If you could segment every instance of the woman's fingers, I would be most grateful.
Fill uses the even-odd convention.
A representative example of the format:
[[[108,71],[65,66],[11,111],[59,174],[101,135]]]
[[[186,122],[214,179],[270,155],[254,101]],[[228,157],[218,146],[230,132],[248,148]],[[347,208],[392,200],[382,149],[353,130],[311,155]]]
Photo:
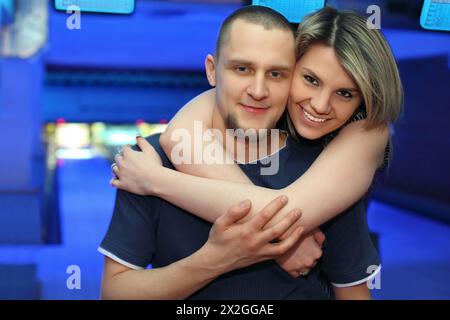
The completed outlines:
[[[322,247],[325,240],[325,236],[323,232],[319,230],[318,231],[314,233],[314,238],[317,243],[320,247]]]
[[[120,154],[116,154],[114,158],[116,164],[118,167],[123,159],[123,156]]]
[[[111,166],[112,171],[114,175],[117,179],[120,179],[120,171],[116,163],[112,163],[114,164]]]
[[[264,227],[288,202],[288,198],[284,195],[278,197],[273,200],[267,205],[257,214],[252,219],[252,223],[254,230],[258,231],[264,228]]]
[[[120,183],[121,183],[119,179],[113,178],[110,181],[110,185],[116,188],[120,188]]]
[[[137,144],[141,150],[141,151],[145,152],[146,151],[151,151],[153,148],[148,141],[141,136],[136,136],[136,140]]]

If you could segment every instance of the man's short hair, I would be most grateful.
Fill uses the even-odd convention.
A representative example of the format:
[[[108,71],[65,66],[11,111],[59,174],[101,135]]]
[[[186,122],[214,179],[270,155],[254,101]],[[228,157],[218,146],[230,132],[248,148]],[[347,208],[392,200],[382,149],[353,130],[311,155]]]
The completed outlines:
[[[295,32],[288,20],[280,13],[270,8],[263,6],[254,6],[252,5],[243,7],[235,11],[225,19],[221,26],[217,40],[215,53],[216,59],[218,59],[222,47],[229,41],[231,28],[234,21],[239,19],[251,23],[262,26],[268,30],[275,29],[284,30],[292,32],[293,38],[295,38]]]

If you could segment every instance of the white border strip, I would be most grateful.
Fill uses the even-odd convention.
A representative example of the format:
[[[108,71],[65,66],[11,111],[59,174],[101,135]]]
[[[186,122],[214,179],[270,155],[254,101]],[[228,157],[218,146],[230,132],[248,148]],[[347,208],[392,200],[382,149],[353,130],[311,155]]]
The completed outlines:
[[[371,274],[367,277],[361,280],[359,280],[355,282],[343,284],[331,283],[333,286],[338,288],[349,287],[358,285],[368,281],[375,277],[381,270],[381,265],[379,265],[379,267]]]
[[[144,268],[131,264],[121,259],[115,255],[104,249],[100,247],[98,247],[97,251],[104,255],[121,264],[127,267],[135,270],[139,270],[144,269]]]

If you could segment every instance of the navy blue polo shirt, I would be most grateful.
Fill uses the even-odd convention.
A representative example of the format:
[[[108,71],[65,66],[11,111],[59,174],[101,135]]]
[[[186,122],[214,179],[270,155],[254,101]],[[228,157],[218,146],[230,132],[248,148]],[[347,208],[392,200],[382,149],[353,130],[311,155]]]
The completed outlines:
[[[222,275],[192,295],[190,299],[327,299],[331,297],[328,282],[343,286],[364,282],[370,276],[367,272],[368,266],[379,265],[379,258],[370,238],[367,226],[365,204],[360,201],[346,211],[323,226],[323,230],[326,236],[326,243],[321,261],[306,277],[293,278],[281,268],[273,260],[260,263]],[[146,268],[151,264],[153,268],[164,267],[190,255],[196,251],[207,241],[211,224],[159,198],[151,196],[141,196],[117,190],[114,212],[107,232],[99,248],[101,253],[126,266],[135,269]],[[280,166],[277,175],[260,176],[261,163],[241,165],[242,169],[256,185],[273,188],[282,188],[294,181],[305,172],[322,150],[322,146],[308,141],[298,142],[288,137],[285,147],[278,152]],[[159,143],[159,134],[146,138],[162,158],[163,166],[174,169]]]

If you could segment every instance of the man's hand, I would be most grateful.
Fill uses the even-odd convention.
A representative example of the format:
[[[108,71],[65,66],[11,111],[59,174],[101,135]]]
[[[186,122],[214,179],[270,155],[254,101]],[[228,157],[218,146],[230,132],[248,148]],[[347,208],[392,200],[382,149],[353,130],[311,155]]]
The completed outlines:
[[[285,254],[276,258],[277,263],[287,272],[293,277],[305,276],[317,264],[317,260],[322,256],[322,250],[321,248],[325,239],[324,234],[318,229],[315,230],[304,236]]]
[[[239,221],[244,217],[250,213],[251,202],[247,200],[231,207],[228,212],[217,219],[210,232],[209,239],[202,248],[205,259],[205,265],[208,265],[223,273],[231,271],[235,269],[241,268],[285,254],[300,238],[303,231],[302,227],[297,228],[290,236],[281,241],[275,242],[284,232],[300,219],[301,213],[299,209],[294,209],[275,225],[269,228],[264,229],[264,227],[287,202],[286,196],[281,196],[269,203],[261,212],[245,222]]]
[[[152,195],[152,181],[150,173],[154,173],[158,170],[162,168],[162,162],[160,156],[152,146],[143,137],[137,137],[136,140],[141,152],[132,150],[129,146],[125,146],[122,152],[115,156],[115,162],[112,166],[112,170],[115,178],[111,179],[110,184],[115,187],[133,193],[140,195]]]

